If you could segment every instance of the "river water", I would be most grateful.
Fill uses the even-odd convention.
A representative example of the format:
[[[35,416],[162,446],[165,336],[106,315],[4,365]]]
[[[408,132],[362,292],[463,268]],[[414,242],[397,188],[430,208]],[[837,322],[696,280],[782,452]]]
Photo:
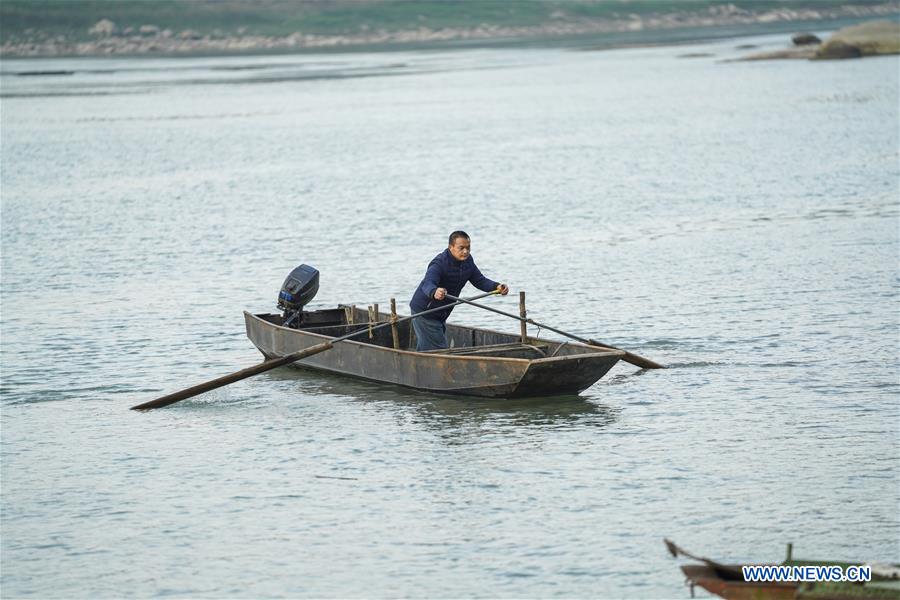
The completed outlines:
[[[168,59],[4,60],[2,72],[2,584],[3,597],[690,597],[676,562],[661,543],[666,536],[699,554],[736,562],[779,562],[789,541],[796,556],[866,562],[900,560],[900,366],[898,362],[898,96],[898,57],[839,62],[723,62],[749,42],[765,49],[784,45],[784,35],[703,44],[593,52],[545,48]],[[453,229],[466,229],[483,272],[526,293],[532,319],[602,340],[671,366],[644,372],[622,362],[582,395],[513,402],[444,397],[282,368],[159,411],[136,414],[129,406],[259,362],[260,356],[245,336],[241,310],[272,311],[282,279],[299,263],[321,271],[321,287],[312,307],[406,301]],[[516,332],[516,322],[469,306],[454,311],[453,322]],[[492,306],[515,313],[516,297],[488,299]]]

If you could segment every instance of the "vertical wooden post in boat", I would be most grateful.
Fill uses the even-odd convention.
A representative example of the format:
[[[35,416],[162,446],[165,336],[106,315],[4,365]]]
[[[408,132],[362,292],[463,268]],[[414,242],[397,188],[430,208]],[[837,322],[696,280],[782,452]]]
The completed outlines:
[[[370,304],[367,308],[368,314],[368,334],[370,340],[374,338],[373,329],[373,308]]]
[[[520,290],[519,295],[519,307],[520,315],[522,320],[520,321],[521,339],[522,343],[527,343],[527,325],[526,323],[525,292]]]
[[[390,298],[390,311],[391,329],[394,349],[400,349],[399,332],[397,322],[396,303],[395,298]]]
[[[376,302],[373,306],[373,321],[378,322],[379,320],[379,306]]]

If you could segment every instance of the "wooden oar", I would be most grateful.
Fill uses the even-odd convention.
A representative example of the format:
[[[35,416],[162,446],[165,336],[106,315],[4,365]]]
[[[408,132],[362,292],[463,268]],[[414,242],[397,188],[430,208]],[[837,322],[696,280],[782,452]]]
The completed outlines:
[[[132,407],[132,410],[143,411],[163,407],[264,372],[331,349],[334,344],[370,331],[367,326],[356,331],[282,357],[268,360],[254,366],[191,387]],[[450,303],[398,319],[395,323],[406,321],[428,314],[443,310],[456,305],[499,293],[498,289],[478,295],[466,300],[458,299]],[[371,331],[392,325],[390,321],[371,328]]]
[[[625,352],[622,360],[645,369],[662,369],[666,367],[646,358],[607,344],[602,343],[596,340],[583,338],[552,327],[547,325],[535,322],[534,320],[479,304],[467,299],[461,299],[451,295],[447,294],[446,297],[457,302],[465,303],[509,317],[525,323],[529,323],[538,327],[552,331],[564,336],[574,339],[588,345],[609,349],[618,350]]]

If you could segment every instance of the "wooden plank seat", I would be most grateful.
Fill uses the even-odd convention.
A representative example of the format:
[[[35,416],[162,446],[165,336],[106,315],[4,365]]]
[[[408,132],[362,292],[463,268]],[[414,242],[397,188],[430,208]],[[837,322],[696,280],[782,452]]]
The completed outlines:
[[[539,344],[535,345],[517,342],[513,343],[507,343],[477,346],[465,346],[425,351],[428,353],[435,354],[445,354],[469,356],[497,356],[523,358],[542,358],[547,356],[547,350],[549,346],[546,344]]]

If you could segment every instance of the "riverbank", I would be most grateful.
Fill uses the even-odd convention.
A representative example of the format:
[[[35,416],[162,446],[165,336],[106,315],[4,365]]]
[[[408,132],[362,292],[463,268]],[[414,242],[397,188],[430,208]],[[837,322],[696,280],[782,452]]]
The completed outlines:
[[[126,24],[104,17],[93,23],[86,32],[63,32],[31,27],[10,31],[5,22],[4,40],[0,46],[0,57],[131,56],[268,53],[315,51],[336,51],[407,49],[536,44],[569,45],[582,43],[597,47],[672,43],[734,35],[752,35],[767,31],[775,33],[813,27],[818,23],[894,16],[900,13],[900,3],[892,1],[877,4],[819,5],[754,9],[738,6],[732,3],[708,6],[704,9],[622,14],[612,13],[607,17],[579,18],[574,12],[552,11],[549,21],[522,25],[483,22],[473,26],[443,26],[438,22],[410,27],[401,23],[398,29],[373,28],[365,23],[358,23],[338,33],[319,33],[299,30],[286,33],[268,34],[257,32],[249,25],[234,24],[230,32],[217,28],[205,33],[199,29],[148,22],[138,25]]]

